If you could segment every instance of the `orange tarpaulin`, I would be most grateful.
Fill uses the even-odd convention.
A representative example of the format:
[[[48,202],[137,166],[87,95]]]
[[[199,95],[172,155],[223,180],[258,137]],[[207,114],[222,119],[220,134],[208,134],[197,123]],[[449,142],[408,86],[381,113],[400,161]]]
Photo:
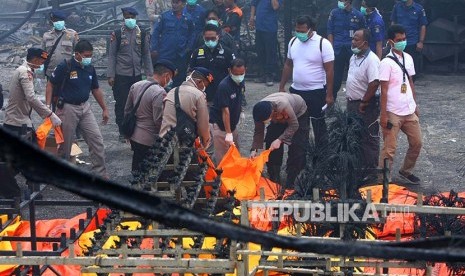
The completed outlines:
[[[37,142],[40,148],[43,149],[45,148],[46,140],[47,137],[53,126],[51,120],[48,116],[41,125],[36,129]],[[54,128],[56,144],[60,144],[64,142],[62,131],[60,126]]]
[[[231,146],[218,166],[222,171],[221,177],[222,183],[220,190],[221,195],[226,196],[228,190],[236,190],[235,198],[239,200],[244,200],[253,199],[257,194],[257,186],[259,182],[263,168],[268,159],[270,151],[268,150],[263,151],[260,155],[254,158],[249,158],[241,157],[240,153],[235,146]]]

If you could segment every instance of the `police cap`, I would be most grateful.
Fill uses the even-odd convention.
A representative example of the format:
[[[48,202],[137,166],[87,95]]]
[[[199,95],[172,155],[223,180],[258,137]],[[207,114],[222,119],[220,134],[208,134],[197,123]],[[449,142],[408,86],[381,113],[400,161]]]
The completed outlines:
[[[125,8],[121,8],[121,10],[124,14],[125,13],[131,14],[137,16],[138,14],[137,10],[132,7],[123,7]]]
[[[162,60],[158,60],[153,66],[154,68],[160,65],[163,66],[172,71],[173,75],[175,75],[177,70],[176,66],[171,61],[164,59],[160,59]]]
[[[211,83],[214,81],[212,70],[211,72],[209,69],[202,67],[196,67],[192,69],[201,75]]]
[[[60,20],[65,20],[70,14],[69,12],[62,10],[52,10],[50,14],[51,18],[57,19]]]

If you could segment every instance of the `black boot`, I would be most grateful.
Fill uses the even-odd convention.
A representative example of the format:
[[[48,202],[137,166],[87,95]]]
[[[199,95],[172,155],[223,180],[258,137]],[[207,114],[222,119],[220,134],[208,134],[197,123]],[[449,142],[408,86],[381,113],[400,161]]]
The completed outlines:
[[[280,178],[281,166],[279,165],[267,165],[267,170],[269,178],[272,181],[279,184],[281,183],[281,176]]]

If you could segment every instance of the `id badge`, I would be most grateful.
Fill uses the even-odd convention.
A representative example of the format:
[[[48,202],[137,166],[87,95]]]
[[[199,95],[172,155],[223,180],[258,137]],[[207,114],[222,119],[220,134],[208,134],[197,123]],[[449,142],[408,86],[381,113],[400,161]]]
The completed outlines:
[[[406,93],[407,91],[407,87],[406,83],[403,83],[401,86],[401,93]]]

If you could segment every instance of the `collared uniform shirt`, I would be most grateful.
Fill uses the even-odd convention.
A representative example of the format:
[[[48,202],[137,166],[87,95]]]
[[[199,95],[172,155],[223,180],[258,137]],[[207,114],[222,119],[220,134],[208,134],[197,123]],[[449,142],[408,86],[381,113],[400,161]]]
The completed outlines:
[[[192,50],[196,37],[194,30],[194,24],[190,15],[184,12],[179,18],[171,11],[167,11],[162,14],[155,25],[151,38],[151,51],[158,51],[159,59],[167,59],[173,62],[179,58],[185,58]]]
[[[142,73],[142,67],[144,67],[144,72],[146,76],[153,76],[153,68],[150,53],[149,34],[145,32],[145,38],[142,37],[142,32],[138,25],[134,29],[130,29],[123,26],[121,29],[121,41],[117,40],[115,32],[111,34],[109,51],[108,60],[107,77],[115,78],[115,75],[128,76],[140,76]],[[142,43],[142,39],[146,40]]]
[[[9,99],[8,104],[5,109],[5,116],[4,123],[9,125],[21,127],[25,123],[28,127],[32,127],[32,124],[30,116],[33,109],[43,118],[44,118],[50,115],[52,111],[43,103],[40,100],[34,91],[34,87],[33,82],[34,74],[32,70],[28,65],[26,61],[20,66],[15,70],[14,70],[10,80],[9,95]]]
[[[407,89],[406,93],[401,93],[401,86],[403,83],[403,77],[404,73],[400,66],[392,59],[386,57],[380,62],[379,77],[380,81],[388,81],[389,83],[387,98],[387,111],[395,114],[399,116],[404,116],[412,114],[415,112],[416,106],[411,87],[407,75],[405,82],[407,86]],[[410,76],[415,75],[414,63],[412,58],[408,53],[404,52],[403,53],[405,60],[405,67]],[[401,63],[403,63],[401,56],[395,54]],[[387,56],[393,56],[395,53],[390,52]]]
[[[330,12],[329,18],[327,24],[327,31],[328,35],[332,34],[334,38],[333,44],[335,53],[338,54],[343,46],[350,47],[354,33],[358,30],[367,27],[365,19],[361,12],[353,8],[349,11],[344,9],[336,8]]]
[[[129,139],[143,145],[152,146],[154,143],[156,135],[158,135],[160,131],[162,121],[163,109],[163,101],[166,95],[164,88],[157,84],[151,85],[145,92],[141,99],[140,97],[144,89],[144,88],[152,82],[145,80],[134,83],[130,88],[124,112],[125,116],[130,113],[140,98],[140,104],[136,112],[136,124],[133,135]]]
[[[71,58],[74,52],[74,48],[79,39],[77,32],[71,29],[66,28],[61,31],[57,31],[53,29],[44,33],[42,40],[41,48],[46,51],[50,54],[53,47],[56,41],[61,35],[63,32],[63,36],[57,46],[51,58],[46,72],[44,73],[48,76],[50,76],[59,63],[60,63],[65,59]]]
[[[255,25],[257,31],[270,32],[277,32],[278,28],[278,10],[275,11],[272,6],[271,0],[252,0],[251,6],[256,6],[256,27]],[[280,8],[282,5],[284,0],[278,0]]]
[[[192,20],[193,20],[194,26],[194,30],[196,34],[196,36],[200,33],[202,33],[205,25],[205,21],[206,13],[207,13],[206,9],[201,6],[197,3],[193,9],[189,9],[187,4],[185,7],[183,13],[186,13],[190,15]]]
[[[323,38],[314,31],[311,38],[305,42],[302,42],[296,38],[291,39],[288,48],[288,53],[287,58],[293,61],[293,82],[292,87],[297,90],[304,91],[310,90],[323,89],[326,84],[326,72],[323,65],[325,63],[333,61],[335,57],[333,48],[331,44],[327,39],[323,39],[321,52],[320,49],[320,41]]]
[[[368,84],[376,80],[379,80],[379,69],[380,61],[377,55],[373,51],[370,50],[362,56],[354,55],[350,59],[348,75],[346,85],[346,95],[349,100],[361,100],[364,96],[367,91]]]
[[[406,30],[407,41],[407,45],[413,45],[419,42],[420,34],[420,30],[422,26],[426,26],[428,23],[425,10],[420,4],[413,2],[412,6],[407,6],[403,3],[398,2],[394,6],[391,16],[391,22],[402,25]]]
[[[307,106],[305,102],[301,96],[294,94],[279,92],[268,95],[260,101],[268,101],[272,103],[273,108],[271,121],[275,123],[287,124],[287,127],[283,133],[278,137],[284,144],[290,145],[294,134],[298,129],[299,125],[298,118],[306,112]],[[255,127],[253,139],[252,149],[262,149],[263,147],[265,132],[265,124],[262,122],[255,122]]]
[[[242,100],[245,89],[244,82],[237,84],[230,76],[226,76],[221,82],[218,87],[213,104],[210,109],[210,123],[216,123],[221,130],[225,131],[224,123],[222,116],[222,108],[228,108],[230,113],[230,121],[231,131],[235,130],[240,119],[240,114],[242,110]]]
[[[205,94],[194,86],[194,84],[190,81],[184,81],[179,88],[179,96],[181,108],[184,112],[196,122],[197,128],[197,134],[201,137],[210,137],[209,126],[209,114]],[[177,121],[176,117],[175,98],[175,89],[172,89],[167,95],[164,100],[165,108],[164,106],[162,123],[160,132],[160,136],[163,137],[170,129],[175,127]]]
[[[229,73],[230,64],[235,58],[235,56],[229,48],[223,47],[220,42],[213,50],[204,45],[193,52],[190,60],[189,69],[190,72],[194,67],[204,67],[212,71],[214,80],[206,89],[207,101],[211,103],[214,99],[217,88],[219,84]]]
[[[61,87],[63,80],[65,81],[64,87],[60,94],[63,98],[65,103],[78,104],[86,102],[89,98],[91,91],[99,88],[97,76],[95,69],[92,65],[84,67],[73,58],[69,61],[70,65],[69,69],[66,61],[61,62],[52,74],[50,81],[53,85]]]
[[[371,36],[370,39],[370,49],[375,52],[376,52],[376,43],[380,41],[382,42],[384,41],[385,31],[385,25],[383,20],[382,17],[377,9],[375,9],[372,13],[366,16],[367,24],[370,31]]]

